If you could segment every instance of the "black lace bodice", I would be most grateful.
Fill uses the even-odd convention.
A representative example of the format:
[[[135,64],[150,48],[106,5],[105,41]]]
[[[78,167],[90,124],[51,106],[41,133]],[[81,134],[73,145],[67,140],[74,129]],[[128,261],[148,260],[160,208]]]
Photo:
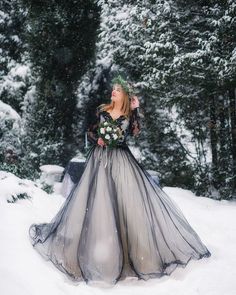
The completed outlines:
[[[138,107],[131,111],[131,114],[129,118],[123,115],[122,115],[115,119],[112,118],[109,112],[105,111],[100,111],[97,107],[95,115],[94,120],[89,126],[87,131],[88,139],[92,144],[96,144],[99,136],[98,135],[98,129],[99,123],[105,121],[110,120],[115,121],[122,131],[122,139],[121,143],[126,143],[126,140],[128,136],[138,136],[140,133],[141,129],[141,125],[139,111],[139,107]]]

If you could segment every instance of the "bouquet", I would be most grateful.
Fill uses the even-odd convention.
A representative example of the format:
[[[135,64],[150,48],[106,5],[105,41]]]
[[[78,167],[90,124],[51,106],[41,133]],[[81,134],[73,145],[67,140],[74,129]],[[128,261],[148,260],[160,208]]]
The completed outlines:
[[[101,137],[107,146],[112,148],[116,146],[119,140],[123,138],[123,134],[122,131],[116,123],[117,122],[111,121],[103,121],[105,122],[101,122],[98,127],[98,133],[99,137]]]

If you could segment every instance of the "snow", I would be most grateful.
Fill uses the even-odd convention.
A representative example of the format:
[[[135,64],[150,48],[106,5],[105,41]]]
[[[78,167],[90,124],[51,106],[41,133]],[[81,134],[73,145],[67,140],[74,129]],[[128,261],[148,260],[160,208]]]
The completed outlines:
[[[0,247],[1,258],[0,271],[0,294],[5,295],[37,295],[48,294],[52,295],[105,294],[109,292],[113,294],[140,294],[177,295],[194,295],[198,294],[217,295],[235,295],[236,286],[235,275],[236,251],[235,253],[236,235],[235,219],[236,211],[236,202],[218,201],[202,197],[197,197],[189,191],[179,188],[165,187],[164,190],[179,206],[192,226],[197,232],[212,254],[210,258],[190,261],[186,268],[177,268],[170,276],[166,276],[159,279],[153,279],[146,281],[131,278],[119,282],[113,286],[95,283],[86,284],[85,282],[73,283],[49,261],[45,261],[33,248],[28,237],[28,228],[33,223],[49,222],[57,212],[65,200],[58,192],[48,194],[40,189],[34,182],[24,179],[20,179],[12,174],[1,171],[0,176],[0,214],[1,218],[0,229],[1,240]],[[22,192],[22,186],[32,198],[28,199],[18,200],[14,203],[7,203],[8,196],[12,192],[16,193]],[[23,183],[23,186],[18,183]]]
[[[64,167],[58,165],[54,165],[50,164],[51,165],[44,165],[40,166],[40,170],[43,172],[48,173],[62,173],[64,169]]]
[[[27,75],[28,76],[30,69],[28,65],[17,64],[17,65],[10,70],[9,75],[12,77],[21,77],[22,79],[26,79]],[[16,39],[16,36],[15,37]]]
[[[2,120],[9,119],[7,120],[12,120],[18,123],[20,121],[20,117],[18,113],[9,105],[0,100],[0,119]]]
[[[44,183],[50,185],[54,185],[55,182],[60,181],[62,173],[63,173],[64,169],[64,167],[57,165],[49,164],[51,165],[42,165],[39,167],[42,173],[41,174],[40,179],[40,183]]]
[[[20,144],[21,128],[21,118],[19,114],[9,105],[5,103],[0,100],[0,120],[1,140],[0,145],[2,150],[3,150],[9,147],[10,148],[16,150],[18,149]]]
[[[87,159],[85,157],[81,158],[75,157],[71,159],[71,162],[83,162]]]
[[[4,82],[1,83],[1,87],[0,91],[6,91],[6,90],[13,95],[23,87],[25,87],[25,83],[22,81],[14,81],[15,77],[11,76],[11,73],[9,73],[9,75],[4,77]],[[13,70],[12,72],[14,72]]]
[[[117,13],[116,18],[115,16],[116,20],[125,20],[129,17],[129,13],[127,12],[119,12],[121,13]]]

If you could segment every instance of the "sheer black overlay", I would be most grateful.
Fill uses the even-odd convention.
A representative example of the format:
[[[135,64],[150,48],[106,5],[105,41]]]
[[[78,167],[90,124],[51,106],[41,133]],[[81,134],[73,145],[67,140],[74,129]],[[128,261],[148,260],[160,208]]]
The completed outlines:
[[[87,155],[84,171],[79,181],[72,190],[56,215],[49,223],[32,224],[29,229],[29,234],[32,245],[44,258],[53,262],[56,267],[68,276],[73,281],[104,281],[114,284],[119,280],[132,276],[145,280],[171,274],[178,265],[184,267],[192,259],[198,259],[211,256],[211,254],[198,235],[190,225],[177,205],[152,179],[150,175],[132,154],[126,142],[127,136],[136,136],[140,133],[141,125],[139,109],[135,108],[129,118],[121,116],[115,120],[123,131],[124,137],[117,147],[110,149],[97,145],[98,134],[97,129],[99,122],[113,118],[107,111],[97,111],[93,122],[88,130],[89,141],[93,143]]]

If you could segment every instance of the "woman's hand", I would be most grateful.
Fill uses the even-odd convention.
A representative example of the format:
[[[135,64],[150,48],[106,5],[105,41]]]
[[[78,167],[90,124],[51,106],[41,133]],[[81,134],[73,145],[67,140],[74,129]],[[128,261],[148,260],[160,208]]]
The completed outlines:
[[[139,107],[139,101],[137,96],[133,96],[131,99],[130,107],[131,109],[132,110],[138,107]]]
[[[106,145],[104,141],[101,137],[99,137],[97,142],[98,144],[98,145],[102,146]]]

